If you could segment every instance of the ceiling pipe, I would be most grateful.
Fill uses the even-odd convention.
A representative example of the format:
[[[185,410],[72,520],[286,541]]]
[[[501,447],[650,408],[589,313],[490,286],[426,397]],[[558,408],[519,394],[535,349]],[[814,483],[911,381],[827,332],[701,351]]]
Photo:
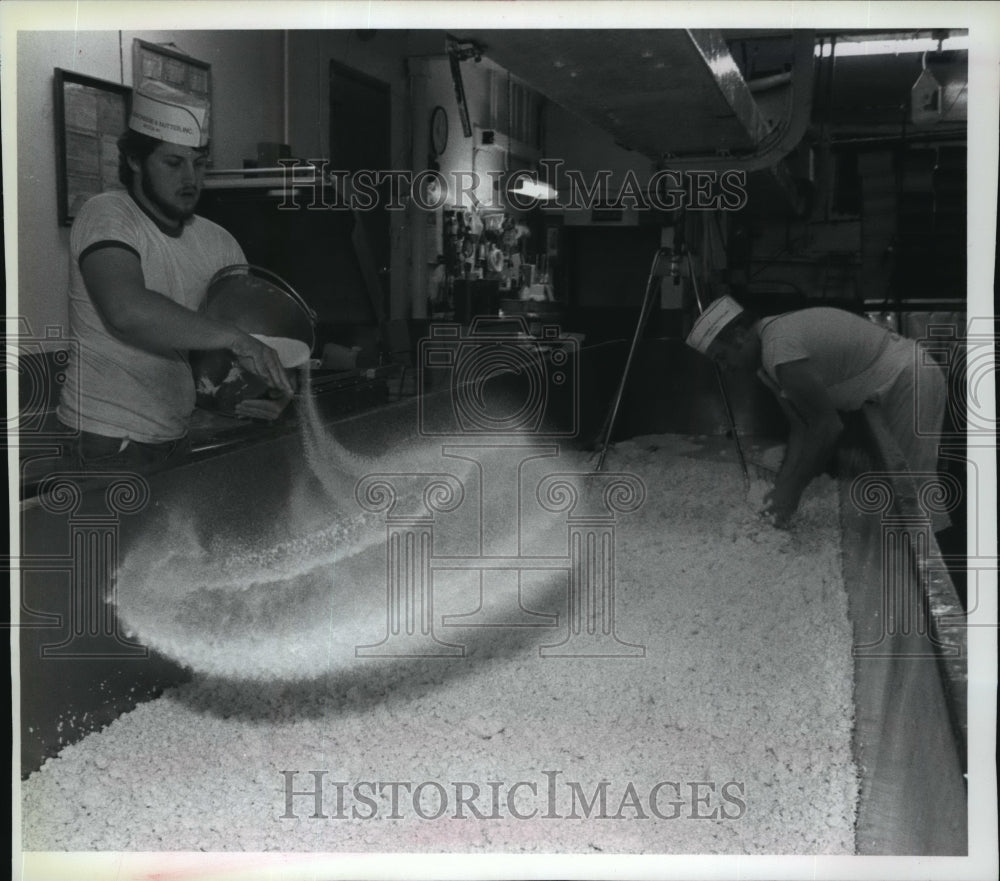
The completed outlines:
[[[811,115],[815,65],[814,31],[797,31],[793,37],[793,60],[787,83],[791,94],[786,116],[776,128],[769,130],[753,97],[752,88],[742,77],[719,31],[689,30],[688,35],[715,78],[720,90],[738,118],[754,138],[757,146],[751,151],[742,153],[691,155],[664,155],[660,161],[661,167],[675,169],[740,170],[751,172],[772,168],[798,145],[807,130]]]

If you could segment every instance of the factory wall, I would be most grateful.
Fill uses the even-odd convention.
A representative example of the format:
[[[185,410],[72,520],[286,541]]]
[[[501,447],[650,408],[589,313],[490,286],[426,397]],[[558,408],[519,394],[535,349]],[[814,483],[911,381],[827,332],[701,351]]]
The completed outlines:
[[[385,83],[389,87],[391,104],[390,145],[391,166],[396,169],[410,168],[407,146],[410,135],[409,91],[406,67],[407,39],[405,31],[360,32],[355,30],[288,31],[288,128],[286,137],[293,156],[304,159],[331,158],[330,139],[330,62],[335,61],[346,67]],[[405,280],[409,249],[404,219],[395,211],[390,217],[390,273],[389,312],[393,314],[405,312],[407,299]]]

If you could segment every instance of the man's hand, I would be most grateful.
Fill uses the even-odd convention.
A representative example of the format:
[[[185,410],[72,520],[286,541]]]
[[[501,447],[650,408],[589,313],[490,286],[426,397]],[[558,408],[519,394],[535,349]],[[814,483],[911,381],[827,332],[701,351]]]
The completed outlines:
[[[797,508],[802,494],[808,484],[826,465],[832,454],[843,425],[824,385],[807,360],[779,364],[776,370],[779,387],[784,396],[778,400],[789,419],[790,431],[787,454],[779,472],[775,486],[765,497],[764,515],[780,528],[787,528]]]
[[[278,418],[291,400],[291,396],[277,393],[270,393],[268,397],[244,400],[240,401],[234,408],[234,412],[237,417],[272,422]]]
[[[280,361],[277,351],[246,333],[237,331],[229,347],[237,357],[241,367],[259,377],[271,388],[290,398],[294,392],[288,377]]]
[[[776,528],[787,529],[791,519],[798,507],[799,495],[775,486],[764,497],[763,516],[770,518]]]

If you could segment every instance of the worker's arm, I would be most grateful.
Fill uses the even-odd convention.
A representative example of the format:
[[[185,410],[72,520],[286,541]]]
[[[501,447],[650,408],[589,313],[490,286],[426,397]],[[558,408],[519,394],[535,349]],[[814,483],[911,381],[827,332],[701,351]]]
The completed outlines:
[[[113,334],[124,341],[148,351],[164,353],[174,350],[205,350],[228,349],[236,355],[242,367],[262,378],[273,388],[288,396],[293,392],[276,351],[229,323],[211,318],[189,309],[146,287],[138,255],[125,248],[106,247],[84,255],[80,267],[86,287],[102,319]]]
[[[777,477],[774,488],[765,496],[765,511],[774,517],[776,525],[785,527],[797,508],[803,491],[810,481],[824,469],[834,451],[836,443],[843,430],[843,424],[823,384],[807,361],[796,361],[779,365],[776,369],[777,382],[785,396],[781,403],[789,417],[791,428],[787,453]]]

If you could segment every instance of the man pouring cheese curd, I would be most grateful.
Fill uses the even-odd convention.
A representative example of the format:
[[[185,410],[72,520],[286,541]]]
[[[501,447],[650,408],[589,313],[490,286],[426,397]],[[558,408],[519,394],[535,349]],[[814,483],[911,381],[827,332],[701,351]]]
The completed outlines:
[[[75,452],[76,465],[84,470],[106,469],[154,470],[183,459],[188,450],[187,431],[197,395],[188,361],[188,350],[230,350],[243,368],[263,379],[269,387],[269,397],[241,402],[236,415],[270,420],[278,417],[294,391],[277,351],[230,323],[199,314],[210,280],[221,268],[247,262],[237,241],[223,228],[193,213],[201,193],[208,152],[208,106],[197,104],[190,95],[163,87],[134,93],[128,130],[119,138],[119,179],[126,189],[104,192],[89,199],[79,211],[70,233],[70,336],[76,341],[56,415],[63,424],[80,431]]]
[[[694,324],[686,343],[726,369],[754,371],[775,395],[789,421],[790,431],[786,455],[773,487],[765,498],[765,511],[779,527],[788,525],[809,482],[826,468],[844,426],[839,412],[858,411],[866,402],[876,405],[912,472],[936,472],[939,436],[946,402],[946,384],[943,371],[935,367],[923,368],[917,381],[916,343],[847,311],[826,307],[815,307],[759,319],[726,295],[712,302]],[[921,425],[934,425],[933,433],[916,431],[916,413],[921,413]]]

